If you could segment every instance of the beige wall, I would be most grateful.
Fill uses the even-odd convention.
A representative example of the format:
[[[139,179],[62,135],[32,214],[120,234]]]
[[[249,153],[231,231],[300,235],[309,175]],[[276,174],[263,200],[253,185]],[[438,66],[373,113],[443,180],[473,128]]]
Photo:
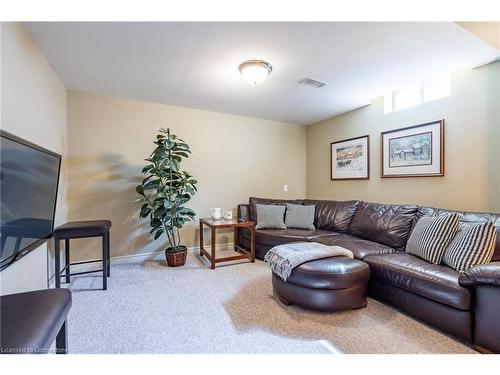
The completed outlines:
[[[353,199],[392,203],[415,203],[452,209],[456,209],[500,212],[500,61],[477,69],[457,72],[452,77],[452,95],[408,109],[384,115],[383,98],[377,98],[370,105],[334,118],[307,127],[307,196],[311,198],[344,200]],[[380,132],[435,120],[445,118],[445,177],[407,178],[380,178]],[[354,181],[330,181],[330,142],[358,136],[370,134],[370,179]]]
[[[67,210],[66,183],[67,179],[65,157],[67,149],[66,108],[66,90],[53,71],[24,27],[19,23],[1,23],[1,125],[2,129],[63,155],[63,161],[56,215],[56,224],[66,221]],[[47,245],[42,245],[19,261],[10,266],[0,274],[1,286],[1,295],[29,290],[47,288],[47,269],[48,265],[52,265],[51,257],[47,263]]]
[[[457,22],[457,24],[478,37],[485,42],[489,44],[495,48],[500,50],[500,22]]]
[[[198,181],[199,191],[190,204],[200,217],[208,217],[210,207],[235,208],[238,203],[247,202],[249,195],[269,197],[304,197],[306,192],[306,131],[303,126],[158,104],[114,98],[70,91],[68,95],[69,173],[69,216],[71,220],[108,218],[113,221],[111,236],[112,256],[127,255],[165,249],[165,241],[152,241],[148,235],[148,222],[138,220],[138,204],[132,203],[136,197],[135,187],[142,177],[140,170],[145,164],[144,160],[153,149],[153,140],[160,127],[169,127],[189,144],[193,154],[181,167],[193,174]],[[183,243],[188,246],[198,246],[198,233],[197,224],[186,226],[182,232]],[[98,242],[89,239],[79,245],[78,258],[98,255]],[[218,242],[232,242],[232,235],[218,237]],[[283,192],[283,184],[288,184],[288,192]]]

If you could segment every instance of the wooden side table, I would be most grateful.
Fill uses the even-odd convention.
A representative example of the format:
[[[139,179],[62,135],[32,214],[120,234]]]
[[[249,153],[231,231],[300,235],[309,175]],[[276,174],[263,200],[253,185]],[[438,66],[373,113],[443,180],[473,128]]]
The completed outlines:
[[[210,218],[201,218],[199,222],[200,228],[200,256],[204,256],[211,262],[211,269],[215,269],[215,264],[217,263],[244,259],[249,259],[253,264],[255,261],[255,222],[249,221],[240,221],[236,219],[232,220],[214,220]],[[216,229],[226,229],[229,228],[234,228],[235,245],[235,249],[239,250],[242,254],[238,255],[220,258],[216,258]],[[249,250],[237,244],[238,228],[248,228],[251,233],[251,248]],[[211,229],[211,251],[209,254],[204,248],[203,224],[207,226]]]

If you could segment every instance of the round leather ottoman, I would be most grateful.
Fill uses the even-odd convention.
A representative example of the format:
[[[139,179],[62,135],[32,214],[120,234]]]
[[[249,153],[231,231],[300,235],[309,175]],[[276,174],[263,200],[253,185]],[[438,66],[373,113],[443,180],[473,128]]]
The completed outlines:
[[[356,259],[344,257],[333,257],[308,262],[296,267],[286,282],[273,273],[272,278],[273,287],[280,300],[287,305],[294,304],[316,310],[330,312],[361,308],[367,306],[367,291],[370,272],[368,264]]]

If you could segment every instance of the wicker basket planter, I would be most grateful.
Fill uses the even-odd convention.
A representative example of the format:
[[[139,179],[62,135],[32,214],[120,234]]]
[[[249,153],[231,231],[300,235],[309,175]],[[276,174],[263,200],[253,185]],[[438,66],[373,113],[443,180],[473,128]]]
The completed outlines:
[[[183,249],[175,252],[168,251],[172,248],[168,248],[165,252],[166,257],[168,266],[173,267],[177,267],[182,266],[184,265],[186,261],[187,251],[187,247],[185,246],[180,246],[178,247]]]

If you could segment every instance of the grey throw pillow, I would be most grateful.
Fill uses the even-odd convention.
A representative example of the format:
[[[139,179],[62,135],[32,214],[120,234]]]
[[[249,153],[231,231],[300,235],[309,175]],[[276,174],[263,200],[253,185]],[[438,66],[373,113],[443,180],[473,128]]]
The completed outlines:
[[[257,218],[256,229],[262,229],[266,228],[271,229],[285,229],[287,228],[284,222],[285,209],[285,205],[264,205],[256,204],[256,210]]]
[[[286,211],[285,224],[288,228],[292,228],[313,230],[315,229],[314,225],[315,205],[299,205],[286,203]]]

